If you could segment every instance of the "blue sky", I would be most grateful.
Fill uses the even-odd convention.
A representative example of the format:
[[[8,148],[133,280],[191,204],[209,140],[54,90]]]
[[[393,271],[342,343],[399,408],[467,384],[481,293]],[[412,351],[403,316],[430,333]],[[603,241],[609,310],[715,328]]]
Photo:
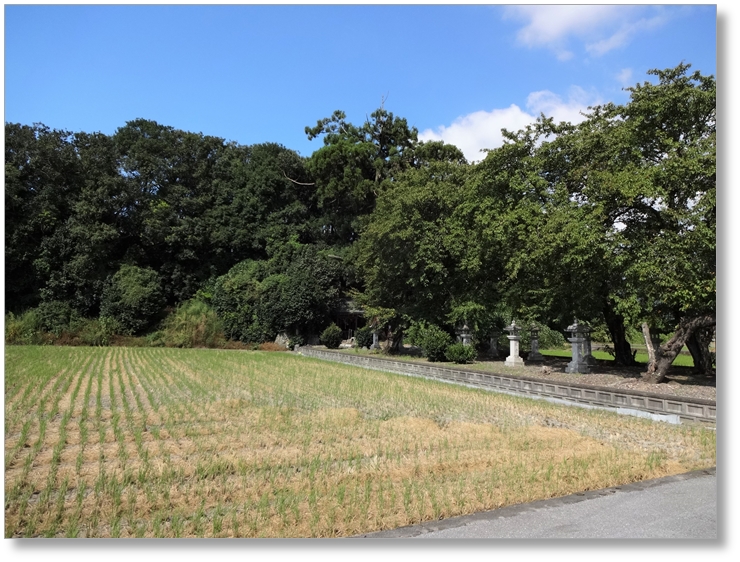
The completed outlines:
[[[243,144],[278,142],[307,156],[320,147],[321,140],[308,141],[303,128],[341,108],[352,122],[360,123],[385,99],[385,107],[417,128],[422,139],[441,139],[459,146],[470,160],[481,158],[480,150],[501,144],[500,128],[519,129],[541,112],[559,119],[576,120],[587,105],[628,100],[622,88],[648,79],[647,69],[672,67],[684,60],[703,73],[716,75],[717,6],[709,5],[541,5],[519,6],[477,5],[96,5],[6,5],[4,9],[5,53],[5,122],[42,123],[53,128],[112,134],[127,121],[142,117],[181,129],[225,138]]]

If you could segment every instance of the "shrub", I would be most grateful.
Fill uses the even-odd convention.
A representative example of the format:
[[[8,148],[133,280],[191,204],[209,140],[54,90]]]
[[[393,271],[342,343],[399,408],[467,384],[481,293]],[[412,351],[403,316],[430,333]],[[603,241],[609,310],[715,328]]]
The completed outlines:
[[[423,355],[431,362],[444,361],[446,358],[445,353],[448,347],[453,343],[450,335],[436,325],[420,322],[412,324],[407,333],[407,341],[422,348]]]
[[[37,307],[36,312],[40,329],[53,334],[59,337],[63,331],[69,330],[72,321],[76,319],[76,313],[68,303],[64,301],[48,301],[42,303]]]
[[[445,353],[446,358],[450,361],[461,364],[470,363],[476,358],[477,354],[475,347],[471,346],[466,346],[461,343],[455,343],[448,346]]]
[[[11,345],[31,345],[40,343],[40,333],[41,328],[38,316],[35,309],[31,309],[18,316],[14,315],[11,311],[5,315],[5,343]]]
[[[358,329],[355,334],[355,346],[359,348],[370,348],[373,342],[373,330],[371,326],[367,326]]]
[[[337,349],[341,343],[342,339],[342,330],[335,324],[333,323],[323,331],[320,336],[320,342],[330,349]]]
[[[75,329],[82,344],[92,346],[108,346],[111,344],[113,337],[116,333],[121,331],[121,327],[113,318],[107,317],[102,317],[99,319],[86,319],[79,322],[75,327]]]
[[[160,330],[150,333],[146,337],[147,346],[152,347],[163,347],[166,345],[165,338],[165,333]]]
[[[552,329],[545,325],[541,325],[538,341],[539,347],[542,349],[556,349],[561,348],[567,344],[565,337],[563,333]]]
[[[564,334],[558,331],[554,330],[543,324],[536,323],[539,328],[538,345],[540,349],[559,349],[564,347],[567,343]],[[531,333],[529,327],[528,323],[525,328],[520,331],[520,349],[524,351],[530,349],[531,343]],[[505,332],[501,339],[506,340],[505,348],[508,348],[508,339]]]
[[[289,337],[289,341],[288,344],[290,349],[293,350],[295,346],[295,345],[304,346],[306,341],[306,339],[301,335],[294,335]]]
[[[163,304],[163,298],[158,275],[154,270],[131,265],[123,265],[118,271],[108,282],[103,291],[101,307],[101,316],[110,317],[119,322],[124,332],[129,335],[139,333],[149,326],[160,312]]]
[[[181,304],[174,313],[169,315],[165,320],[162,328],[164,344],[170,347],[192,348],[197,347],[218,347],[225,341],[221,322],[212,307],[200,300],[192,299]]]
[[[294,243],[271,248],[271,257],[267,260],[258,261],[248,260],[238,263],[226,274],[217,278],[214,283],[211,301],[223,323],[227,337],[245,342],[260,342],[273,341],[279,333],[304,334],[316,333],[330,322],[330,313],[339,295],[338,289],[343,275],[341,262],[324,256],[315,248]]]

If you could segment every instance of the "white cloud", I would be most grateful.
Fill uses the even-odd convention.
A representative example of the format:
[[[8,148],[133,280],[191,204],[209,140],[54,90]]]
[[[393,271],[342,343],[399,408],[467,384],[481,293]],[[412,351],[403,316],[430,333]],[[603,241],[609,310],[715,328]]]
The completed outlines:
[[[550,49],[559,60],[568,60],[574,56],[569,44],[574,38],[583,42],[588,53],[593,56],[600,56],[614,49],[624,46],[637,34],[663,24],[666,19],[662,11],[656,16],[648,19],[640,18],[638,14],[646,9],[660,9],[660,7],[647,8],[643,6],[615,5],[529,5],[507,7],[504,18],[524,21],[524,26],[517,32],[517,42],[531,48],[541,47]]]
[[[623,68],[618,74],[616,78],[623,86],[627,86],[632,85],[633,81],[633,72],[631,68]]]
[[[424,141],[437,140],[442,140],[446,143],[455,145],[463,152],[467,160],[471,162],[482,160],[486,154],[479,151],[484,148],[494,148],[503,145],[502,128],[514,131],[520,130],[535,120],[534,116],[522,111],[517,105],[513,104],[506,109],[495,109],[489,112],[479,111],[459,117],[449,126],[440,126],[434,131],[428,129],[419,133],[419,138]]]
[[[547,90],[530,93],[525,104],[526,111],[515,104],[503,109],[494,109],[490,111],[478,111],[458,118],[449,126],[439,126],[435,130],[427,129],[418,134],[422,141],[440,140],[458,147],[470,162],[482,160],[486,155],[480,150],[485,148],[494,149],[504,144],[501,129],[518,131],[535,122],[540,113],[544,113],[546,117],[553,117],[556,122],[565,121],[577,123],[585,119],[581,113],[591,106],[601,103],[595,96],[587,94],[582,88],[572,87],[566,101],[556,94]]]
[[[624,23],[613,35],[608,38],[592,43],[586,45],[587,52],[596,56],[600,56],[609,51],[623,46],[628,43],[631,38],[638,33],[652,29],[661,25],[665,22],[665,18],[661,16],[657,16],[649,19],[641,19],[635,22]]]

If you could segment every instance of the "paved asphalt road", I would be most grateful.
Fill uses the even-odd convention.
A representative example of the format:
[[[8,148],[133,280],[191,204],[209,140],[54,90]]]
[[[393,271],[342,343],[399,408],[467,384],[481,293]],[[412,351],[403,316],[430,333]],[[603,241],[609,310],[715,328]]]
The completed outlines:
[[[355,538],[449,538],[472,539],[511,538],[515,539],[582,538],[671,539],[675,538],[718,539],[716,473],[715,468],[622,486],[508,507],[491,511],[387,531],[362,535]]]

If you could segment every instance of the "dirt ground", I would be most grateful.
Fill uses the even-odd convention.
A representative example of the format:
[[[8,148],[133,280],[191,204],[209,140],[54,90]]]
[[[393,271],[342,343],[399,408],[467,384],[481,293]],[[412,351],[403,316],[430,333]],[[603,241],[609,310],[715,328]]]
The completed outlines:
[[[693,367],[671,366],[665,382],[657,384],[649,383],[642,380],[642,375],[647,365],[639,365],[632,367],[624,367],[607,360],[597,360],[589,374],[573,374],[564,372],[570,358],[547,356],[544,363],[526,364],[524,368],[509,368],[504,366],[504,356],[497,359],[481,357],[473,364],[465,365],[465,368],[490,372],[497,372],[508,375],[532,377],[552,381],[633,390],[642,392],[688,398],[693,398],[716,401],[716,377],[696,374]],[[399,359],[410,359],[416,361],[426,361],[421,355],[420,350],[407,346]],[[448,362],[441,366],[451,366]]]
[[[531,376],[553,380],[609,387],[616,387],[658,394],[710,400],[716,400],[716,377],[696,374],[692,367],[671,366],[665,382],[657,384],[650,383],[643,381],[641,377],[646,368],[645,365],[630,367],[619,366],[610,361],[597,360],[596,365],[591,368],[591,374],[570,374],[563,372],[570,359],[564,358],[548,357],[543,366],[549,368],[552,372],[548,372],[540,366],[527,366],[526,369],[531,372]]]

